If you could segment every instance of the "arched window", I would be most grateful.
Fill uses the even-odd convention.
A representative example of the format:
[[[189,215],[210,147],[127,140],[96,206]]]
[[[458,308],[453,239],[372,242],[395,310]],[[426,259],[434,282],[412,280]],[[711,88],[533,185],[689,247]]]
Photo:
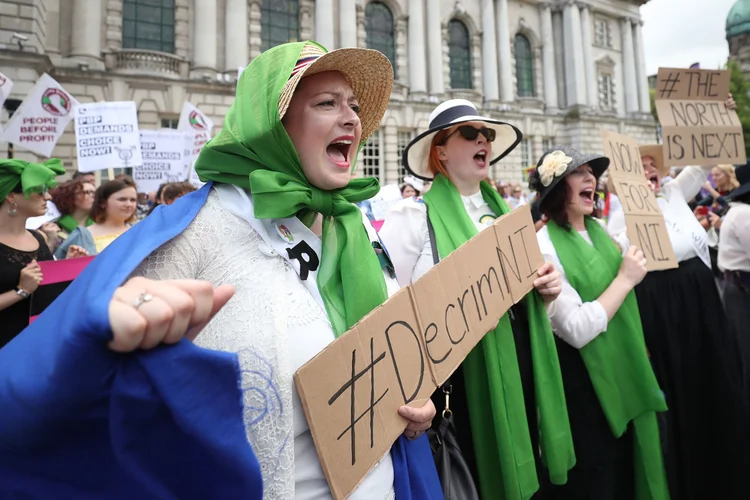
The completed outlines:
[[[170,53],[174,53],[174,0],[122,0],[123,15],[122,47],[126,48],[152,50]]]
[[[391,10],[382,2],[371,2],[367,4],[365,11],[366,24],[365,28],[366,32],[366,44],[368,48],[374,49],[379,51],[388,57],[394,69],[394,75],[396,75],[396,64],[394,20]]]
[[[521,34],[517,34],[514,41],[517,85],[517,93],[519,97],[532,97],[535,95],[534,84],[534,79],[533,56],[530,43],[528,38]]]
[[[283,43],[299,41],[300,36],[299,29],[299,0],[263,0],[261,6],[261,50],[264,51]]]
[[[471,59],[471,44],[468,30],[463,22],[456,20],[449,21],[448,30],[449,61],[450,71],[450,84],[452,89],[470,89],[473,87],[472,82]]]

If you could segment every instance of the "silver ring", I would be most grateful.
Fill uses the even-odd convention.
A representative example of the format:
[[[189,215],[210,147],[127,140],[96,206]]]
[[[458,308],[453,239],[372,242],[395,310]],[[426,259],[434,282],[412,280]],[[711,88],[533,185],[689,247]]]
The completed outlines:
[[[150,302],[154,298],[150,293],[144,292],[145,293],[141,293],[135,301],[133,305],[135,309],[137,309],[142,305],[147,302]]]

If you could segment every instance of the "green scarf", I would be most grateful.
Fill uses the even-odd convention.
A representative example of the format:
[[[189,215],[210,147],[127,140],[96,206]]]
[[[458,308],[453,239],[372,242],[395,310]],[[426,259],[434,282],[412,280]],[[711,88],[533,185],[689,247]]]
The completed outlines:
[[[304,175],[299,157],[279,117],[278,104],[282,89],[288,80],[305,44],[310,42],[300,42],[280,45],[269,50],[254,59],[243,72],[237,85],[236,98],[226,116],[222,131],[203,148],[195,164],[195,169],[202,181],[213,181],[237,185],[252,192],[255,217],[276,219],[296,216],[310,224],[317,212],[324,216],[322,247],[317,283],[336,337],[343,334],[367,313],[387,299],[387,291],[381,268],[363,224],[361,211],[354,203],[373,197],[380,188],[375,178],[354,179],[343,189],[324,191],[311,185]]]
[[[65,170],[62,166],[60,159],[51,159],[41,163],[36,163],[15,159],[0,159],[0,202],[4,201],[5,199],[16,187],[20,182],[24,196],[28,199],[31,193],[36,193],[55,187],[57,183],[54,177],[65,174]]]
[[[579,351],[582,357],[603,410],[614,436],[620,438],[632,421],[634,449],[636,496],[638,500],[669,498],[662,457],[656,413],[666,411],[667,406],[649,362],[635,293],[631,291],[608,325],[606,330]],[[547,225],[550,237],[570,283],[584,302],[594,301],[606,290],[617,275],[622,261],[620,250],[597,221],[587,217],[584,225],[594,246],[589,244],[575,231],[563,229],[551,220]]]
[[[539,487],[526,412],[523,392],[511,323],[506,312],[493,331],[489,332],[469,354],[462,364],[479,479],[479,488],[483,498],[491,499],[524,500],[530,498]],[[543,300],[535,291],[527,295],[526,302],[530,329],[536,400],[540,417],[539,424],[542,453],[553,483],[564,484],[567,480],[567,471],[573,467],[575,458],[556,346]],[[439,174],[424,197],[434,229],[439,255],[444,258],[479,232],[468,215],[454,183]],[[510,211],[506,203],[488,183],[481,182],[481,191],[484,199],[498,217]]]
[[[56,221],[57,225],[64,231],[67,233],[71,233],[75,228],[79,226],[78,221],[70,214],[66,214]],[[85,225],[87,227],[93,224],[93,220],[87,217]]]

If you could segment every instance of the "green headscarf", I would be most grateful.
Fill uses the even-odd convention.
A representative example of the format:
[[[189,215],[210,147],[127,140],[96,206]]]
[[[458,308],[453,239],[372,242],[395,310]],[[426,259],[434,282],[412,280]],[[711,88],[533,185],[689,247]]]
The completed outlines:
[[[28,199],[31,193],[36,193],[55,187],[57,183],[54,177],[65,174],[65,170],[62,165],[59,159],[54,158],[42,163],[35,163],[17,159],[0,159],[0,202],[4,201],[5,199],[16,187],[20,182],[24,196]]]
[[[527,500],[539,489],[534,456],[539,451],[532,448],[514,338],[507,312],[493,331],[489,332],[469,354],[462,364],[481,495],[486,499]],[[536,402],[538,408],[541,450],[553,484],[567,483],[567,472],[576,464],[556,346],[544,303],[535,290],[525,297],[530,331]],[[430,189],[424,197],[434,229],[439,255],[444,258],[479,232],[467,213],[455,185],[443,175],[437,175]],[[480,184],[483,198],[498,217],[510,211],[507,204],[486,181]]]
[[[667,411],[666,403],[649,362],[635,293],[632,289],[609,323],[606,330],[579,351],[586,367],[605,416],[615,437],[621,437],[630,423],[633,431],[635,484],[637,500],[668,499],[669,495],[663,463],[656,412]],[[579,294],[584,302],[594,301],[605,291],[616,277],[623,259],[619,249],[596,220],[587,216],[585,221],[586,229],[593,245],[588,244],[577,232],[562,228],[552,221],[547,224],[550,237],[570,284]]]
[[[326,192],[311,185],[304,175],[299,157],[279,117],[278,105],[281,93],[297,62],[303,47],[310,41],[280,45],[265,52],[251,62],[238,81],[235,101],[227,113],[222,131],[203,148],[195,164],[195,169],[202,181],[213,181],[232,184],[251,191],[256,219],[297,217],[309,223],[317,212],[323,214],[322,255],[317,281],[335,336],[343,334],[366,314],[386,300],[387,292],[380,264],[363,225],[361,210],[353,204],[374,196],[380,188],[375,178],[354,179],[344,188]]]

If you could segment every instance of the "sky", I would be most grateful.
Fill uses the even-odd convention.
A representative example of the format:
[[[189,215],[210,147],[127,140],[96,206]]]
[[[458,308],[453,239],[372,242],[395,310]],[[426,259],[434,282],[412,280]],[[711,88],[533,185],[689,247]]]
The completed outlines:
[[[644,22],[643,33],[647,70],[649,75],[657,73],[659,67],[687,67],[698,61],[703,69],[716,69],[725,64],[728,54],[728,47],[725,35],[725,26],[727,14],[737,0],[650,0],[640,9]]]

